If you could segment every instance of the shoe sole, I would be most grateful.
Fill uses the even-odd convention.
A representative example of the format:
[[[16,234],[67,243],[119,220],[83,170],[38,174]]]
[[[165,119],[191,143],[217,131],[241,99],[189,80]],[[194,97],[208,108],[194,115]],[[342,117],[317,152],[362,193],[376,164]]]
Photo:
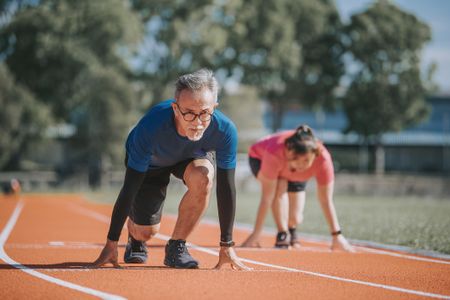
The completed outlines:
[[[198,264],[193,262],[185,265],[178,265],[170,263],[169,262],[165,260],[164,262],[164,266],[165,265],[172,268],[183,269],[198,269]]]
[[[147,258],[138,257],[134,256],[136,257],[128,257],[125,259],[124,260],[125,263],[146,263],[147,259]]]

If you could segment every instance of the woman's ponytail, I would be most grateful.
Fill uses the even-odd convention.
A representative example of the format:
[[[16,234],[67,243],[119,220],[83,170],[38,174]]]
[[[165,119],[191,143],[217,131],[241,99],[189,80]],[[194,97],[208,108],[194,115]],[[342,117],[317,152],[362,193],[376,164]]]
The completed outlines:
[[[286,139],[285,144],[286,148],[293,151],[297,154],[301,155],[310,152],[314,152],[315,154],[319,154],[319,149],[318,142],[314,134],[312,129],[306,124],[301,124],[296,130],[294,134]]]

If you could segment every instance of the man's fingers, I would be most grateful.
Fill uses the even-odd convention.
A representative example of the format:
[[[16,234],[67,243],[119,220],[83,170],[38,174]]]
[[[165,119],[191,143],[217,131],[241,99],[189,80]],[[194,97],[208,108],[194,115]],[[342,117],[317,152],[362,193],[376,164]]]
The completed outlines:
[[[109,261],[101,261],[95,262],[88,266],[91,268],[99,268],[109,263],[111,263],[114,268],[122,268],[118,262],[117,261],[113,261],[107,260]]]
[[[90,267],[97,268],[104,266],[106,264],[110,263],[116,268],[121,268],[116,258],[112,257],[104,256],[101,255],[98,259],[91,264]]]
[[[221,269],[224,263],[222,260],[219,260],[219,261],[215,267],[214,268],[214,269],[219,270]]]
[[[104,265],[105,263],[106,265],[106,261],[101,257],[100,257],[89,266],[94,267],[100,267]]]

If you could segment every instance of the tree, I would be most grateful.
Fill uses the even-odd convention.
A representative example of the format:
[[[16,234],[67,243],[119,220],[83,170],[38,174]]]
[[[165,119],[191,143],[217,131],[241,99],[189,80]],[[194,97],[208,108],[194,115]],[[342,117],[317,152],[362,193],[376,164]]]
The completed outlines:
[[[40,104],[26,88],[16,83],[14,78],[5,65],[0,63],[0,127],[2,130],[0,141],[0,170],[13,169],[17,168],[19,163],[17,154],[26,150],[30,143],[43,137],[49,118],[49,111],[44,105]]]
[[[275,112],[274,131],[280,127],[282,115],[288,103],[299,102],[312,107],[332,107],[335,101],[333,92],[338,83],[343,70],[341,59],[342,49],[338,43],[340,24],[339,16],[333,2],[328,0],[316,1],[305,1],[276,0],[266,1],[259,0],[245,1],[241,0],[221,1],[208,0],[200,1],[173,1],[135,0],[131,2],[147,24],[147,41],[143,46],[141,75],[148,83],[152,90],[153,99],[160,100],[165,93],[167,85],[178,75],[202,67],[208,67],[216,70],[222,80],[229,78],[257,88],[260,96],[270,102]]]
[[[81,153],[77,161],[82,165],[94,166],[90,157],[106,155],[112,158],[113,148],[123,148],[123,139],[109,139],[116,134],[125,134],[131,124],[128,114],[134,110],[129,109],[135,98],[131,72],[127,59],[132,55],[133,47],[141,38],[141,26],[140,19],[130,8],[127,1],[121,0],[94,1],[84,0],[77,1],[63,0],[41,0],[21,8],[2,29],[0,37],[0,55],[19,83],[26,87],[35,95],[37,100],[49,107],[55,120],[62,123],[76,122],[78,132],[71,141],[71,150]],[[101,124],[101,132],[106,136],[92,135],[85,135],[83,126],[93,126],[95,120],[103,120],[105,112],[114,112],[115,116],[110,116],[113,121]],[[88,154],[84,151],[87,145],[104,142],[103,147],[96,147],[99,152]],[[125,108],[118,113],[117,108]]]
[[[70,145],[77,147],[84,145],[78,156],[74,158],[72,162],[78,165],[83,165],[87,160],[89,167],[89,181],[92,186],[97,186],[101,184],[101,175],[105,168],[113,161],[123,161],[124,138],[132,125],[136,120],[130,112],[135,106],[132,100],[136,98],[135,92],[125,78],[119,74],[114,69],[97,66],[92,68],[92,70],[86,70],[86,74],[78,77],[74,85],[78,90],[71,100],[76,103],[81,103],[71,114],[71,123],[75,124],[78,129],[76,133],[71,140]]]
[[[101,64],[116,68],[123,76],[128,75],[128,68],[120,51],[120,47],[126,47],[130,42],[137,41],[139,34],[139,23],[135,16],[125,7],[125,2],[120,0],[96,1],[65,1],[43,0],[36,6],[29,6],[19,11],[2,32],[1,51],[7,56],[5,61],[9,68],[15,75],[18,81],[33,91],[40,101],[51,104],[54,115],[60,119],[65,120],[70,112],[78,103],[69,102],[70,97],[76,92],[73,83],[80,74],[84,74],[84,70],[93,64]]]
[[[145,102],[148,106],[165,98],[173,96],[173,84],[178,76],[204,67],[217,71],[224,67],[225,63],[223,59],[228,35],[227,30],[223,25],[223,21],[220,17],[220,5],[218,1],[211,0],[195,1],[168,1],[146,0],[132,0],[133,7],[139,12],[147,30],[145,40],[140,49],[139,62],[137,69],[137,79],[144,81],[152,101]]]
[[[376,173],[384,173],[384,153],[382,145],[382,134],[391,131],[398,131],[421,122],[428,115],[428,108],[425,101],[425,88],[420,75],[420,51],[423,46],[431,37],[430,28],[413,15],[403,11],[397,6],[386,0],[376,1],[367,11],[351,16],[351,22],[346,29],[348,37],[348,49],[354,58],[357,71],[352,77],[352,81],[344,98],[343,104],[348,120],[348,126],[345,132],[356,132],[367,142],[372,141],[376,146]]]
[[[273,132],[280,128],[283,115],[289,103],[298,103],[314,108],[323,107],[332,108],[335,103],[334,91],[343,72],[343,65],[341,60],[342,50],[339,43],[339,35],[340,23],[339,16],[333,1],[302,1],[276,0],[270,1],[255,0],[251,1],[231,1],[235,5],[230,5],[224,10],[226,14],[235,20],[230,29],[231,31],[228,44],[235,54],[234,63],[234,68],[242,71],[242,83],[254,85],[259,89],[261,97],[269,101],[272,107],[274,117]]]

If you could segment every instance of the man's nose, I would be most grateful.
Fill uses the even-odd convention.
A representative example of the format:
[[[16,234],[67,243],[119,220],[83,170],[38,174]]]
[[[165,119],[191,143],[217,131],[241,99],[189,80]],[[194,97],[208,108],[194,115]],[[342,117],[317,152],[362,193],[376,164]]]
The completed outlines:
[[[201,125],[202,123],[202,121],[201,121],[199,116],[196,116],[196,117],[193,122],[195,123],[193,124]]]

